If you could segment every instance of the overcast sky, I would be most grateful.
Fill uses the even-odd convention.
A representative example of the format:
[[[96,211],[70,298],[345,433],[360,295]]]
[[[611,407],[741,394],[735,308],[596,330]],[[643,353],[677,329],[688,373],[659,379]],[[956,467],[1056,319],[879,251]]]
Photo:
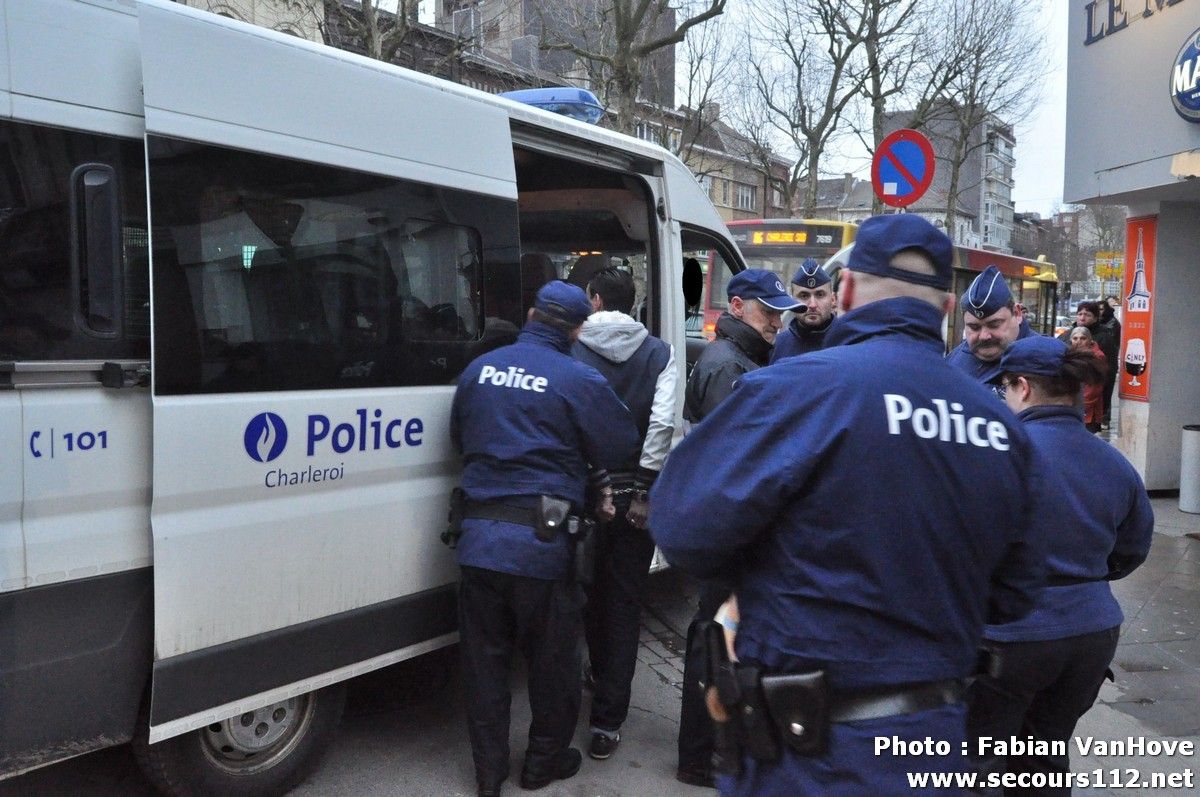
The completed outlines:
[[[1041,0],[1050,68],[1039,104],[1029,119],[1017,123],[1015,133],[1017,137],[1013,196],[1017,212],[1039,212],[1046,216],[1062,198],[1065,148],[1066,72],[1069,4],[1060,0]]]

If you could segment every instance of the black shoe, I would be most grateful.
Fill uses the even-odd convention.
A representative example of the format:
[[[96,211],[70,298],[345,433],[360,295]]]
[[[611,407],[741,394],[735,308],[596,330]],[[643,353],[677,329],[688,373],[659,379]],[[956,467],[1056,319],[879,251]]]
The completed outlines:
[[[618,732],[611,736],[598,732],[593,732],[591,736],[591,741],[588,754],[591,758],[598,760],[604,760],[610,757],[620,743],[620,736]]]
[[[710,770],[702,768],[693,768],[681,766],[677,769],[676,776],[676,780],[685,784],[698,787],[711,788],[715,788],[715,780],[713,774]]]
[[[533,790],[542,788],[557,780],[564,780],[572,777],[579,771],[582,761],[582,754],[577,748],[569,748],[560,754],[554,762],[547,767],[530,768],[527,763],[522,771],[519,783],[522,789]]]
[[[482,784],[479,784],[477,793],[478,797],[500,797],[501,793],[501,787],[499,784],[492,786],[486,786]]]

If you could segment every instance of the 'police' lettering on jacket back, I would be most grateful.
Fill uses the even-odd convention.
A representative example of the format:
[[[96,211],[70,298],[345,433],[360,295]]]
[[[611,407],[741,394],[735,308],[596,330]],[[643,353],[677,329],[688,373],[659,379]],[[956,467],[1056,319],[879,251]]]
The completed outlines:
[[[967,443],[980,447],[989,447],[999,451],[1008,451],[1010,447],[1006,428],[1002,422],[981,417],[964,417],[962,404],[941,399],[931,399],[936,409],[925,407],[914,409],[912,402],[905,396],[897,394],[884,394],[884,400],[889,434],[902,435],[902,422],[907,421],[916,435],[923,439],[936,439],[942,442]]]
[[[490,365],[485,365],[481,370],[478,380],[478,384],[484,384],[488,382],[495,386],[526,390],[540,393],[544,393],[548,382],[547,378],[526,373],[524,368],[510,366],[505,370],[498,370]]]

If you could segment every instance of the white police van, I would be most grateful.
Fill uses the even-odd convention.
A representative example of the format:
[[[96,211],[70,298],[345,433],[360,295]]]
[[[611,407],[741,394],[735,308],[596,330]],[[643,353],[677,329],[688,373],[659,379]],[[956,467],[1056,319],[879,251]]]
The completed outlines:
[[[338,721],[345,679],[454,642],[456,566],[438,538],[458,468],[446,428],[455,377],[476,354],[512,340],[537,287],[589,258],[624,262],[645,278],[645,317],[650,328],[683,351],[682,254],[706,248],[741,263],[724,226],[693,176],[672,156],[652,145],[462,87],[171,3],[122,0],[0,0],[0,444],[0,778],[132,738],[151,780],[165,792],[245,794],[283,791],[303,778]]]

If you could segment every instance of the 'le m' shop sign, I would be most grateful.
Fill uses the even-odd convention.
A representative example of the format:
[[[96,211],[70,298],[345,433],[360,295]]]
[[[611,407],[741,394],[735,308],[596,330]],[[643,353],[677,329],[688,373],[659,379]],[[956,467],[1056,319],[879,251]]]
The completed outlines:
[[[1176,58],[1170,75],[1170,89],[1172,102],[1178,114],[1189,122],[1200,123],[1200,29],[1196,29],[1185,41]]]

